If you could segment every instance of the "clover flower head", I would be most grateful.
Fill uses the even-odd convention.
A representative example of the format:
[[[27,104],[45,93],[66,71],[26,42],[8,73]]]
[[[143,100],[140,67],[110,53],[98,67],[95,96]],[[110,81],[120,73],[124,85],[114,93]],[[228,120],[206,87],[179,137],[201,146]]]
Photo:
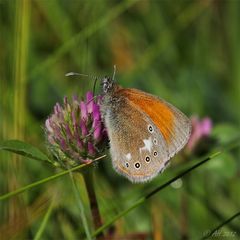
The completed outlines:
[[[54,110],[52,114],[45,122],[45,128],[46,136],[49,148],[57,160],[56,165],[63,167],[71,166],[72,167],[82,163],[87,163],[98,156],[98,154],[104,150],[107,140],[107,133],[102,121],[100,110],[100,105],[101,97],[94,97],[92,92],[87,92],[85,101],[79,99],[74,95],[70,101],[66,96],[61,106],[58,102],[54,107]]]

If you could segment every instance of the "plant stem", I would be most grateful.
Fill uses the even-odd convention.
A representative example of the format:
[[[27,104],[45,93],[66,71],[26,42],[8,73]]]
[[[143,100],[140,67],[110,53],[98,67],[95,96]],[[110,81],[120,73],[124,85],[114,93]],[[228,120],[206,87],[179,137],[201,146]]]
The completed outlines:
[[[143,197],[141,198],[134,203],[133,205],[126,209],[121,212],[113,217],[113,218],[97,229],[92,235],[92,237],[95,237],[100,235],[101,233],[102,232],[112,225],[114,222],[134,209],[144,203],[146,199],[144,198],[146,197]]]
[[[88,171],[87,171],[83,174],[87,191],[89,200],[92,217],[93,222],[95,230],[101,227],[102,226],[102,222],[100,213],[99,209],[96,195],[94,187],[93,178],[93,173],[92,169],[88,169]],[[97,236],[97,239],[99,240],[103,240],[104,238],[104,236],[102,232]]]

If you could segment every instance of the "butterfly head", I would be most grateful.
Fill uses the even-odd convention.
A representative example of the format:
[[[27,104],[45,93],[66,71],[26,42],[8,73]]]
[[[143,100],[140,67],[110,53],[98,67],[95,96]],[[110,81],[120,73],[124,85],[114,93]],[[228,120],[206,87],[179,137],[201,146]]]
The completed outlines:
[[[107,94],[113,92],[116,86],[116,85],[112,79],[112,78],[105,76],[102,80],[101,86],[102,84],[102,90],[104,94]]]

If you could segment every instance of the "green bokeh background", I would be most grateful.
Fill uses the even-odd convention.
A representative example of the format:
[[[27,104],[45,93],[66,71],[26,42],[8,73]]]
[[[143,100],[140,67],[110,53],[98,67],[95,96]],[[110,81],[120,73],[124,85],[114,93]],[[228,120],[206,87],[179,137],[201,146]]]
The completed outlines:
[[[65,73],[73,71],[96,76],[113,75],[113,65],[117,66],[116,78],[118,83],[125,87],[134,87],[162,97],[176,106],[189,116],[210,117],[214,125],[212,135],[219,144],[224,144],[239,134],[240,116],[239,106],[240,100],[240,2],[236,0],[196,0],[192,1],[158,0],[134,0],[130,1],[90,0],[48,0],[0,0],[0,139],[19,139],[30,143],[46,152],[43,126],[55,103],[62,102],[63,96],[71,96],[75,94],[82,96],[93,87],[93,78],[65,77]],[[239,150],[223,154],[213,161],[198,169],[183,179],[178,188],[170,186],[159,193],[146,203],[115,223],[116,238],[121,239],[141,239],[133,235],[139,234],[144,239],[197,239],[240,209],[240,179]],[[33,239],[41,223],[49,204],[48,200],[57,192],[56,205],[43,234],[42,239],[83,239],[84,234],[78,207],[72,189],[69,177],[65,177],[24,193],[15,198],[0,203],[0,239]],[[102,160],[94,169],[95,184],[100,207],[104,222],[121,210],[127,208],[135,200],[173,175],[178,168],[180,160],[176,157],[167,171],[150,183],[134,185],[115,173],[112,168],[110,159]],[[54,170],[37,162],[5,152],[0,152],[0,195],[53,174]],[[222,229],[222,233],[233,234],[233,239],[240,238],[240,220],[236,219],[227,226]],[[78,181],[79,190],[84,202],[88,221],[91,225],[91,218],[83,180],[79,176]]]

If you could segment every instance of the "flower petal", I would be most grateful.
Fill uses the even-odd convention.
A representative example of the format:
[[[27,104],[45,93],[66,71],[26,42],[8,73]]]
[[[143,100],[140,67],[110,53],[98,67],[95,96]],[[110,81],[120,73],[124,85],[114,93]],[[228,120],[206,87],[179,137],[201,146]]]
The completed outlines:
[[[81,100],[80,104],[81,118],[83,119],[87,119],[88,114],[87,113],[87,108],[86,104],[82,101]]]
[[[202,122],[202,130],[201,128],[202,132],[202,135],[205,136],[209,136],[211,132],[212,128],[212,122],[210,118],[207,117],[203,119]]]
[[[86,97],[87,111],[88,113],[92,113],[93,112],[94,98],[93,93],[89,91],[88,93],[87,91]]]
[[[101,126],[102,124],[100,120],[94,119],[93,126],[93,134],[94,140],[98,142],[101,138],[101,130],[102,130]]]
[[[88,142],[88,152],[90,155],[94,155],[96,152],[94,146],[91,142]]]
[[[82,132],[82,136],[84,136],[88,135],[89,132],[86,125],[86,121],[85,120],[81,120],[80,123],[81,130]]]
[[[51,126],[51,118],[48,118],[45,122],[45,126],[47,130],[49,133],[53,133],[53,130]]]
[[[100,120],[101,116],[100,110],[100,106],[96,104],[94,104],[93,107],[93,119],[96,120]]]

